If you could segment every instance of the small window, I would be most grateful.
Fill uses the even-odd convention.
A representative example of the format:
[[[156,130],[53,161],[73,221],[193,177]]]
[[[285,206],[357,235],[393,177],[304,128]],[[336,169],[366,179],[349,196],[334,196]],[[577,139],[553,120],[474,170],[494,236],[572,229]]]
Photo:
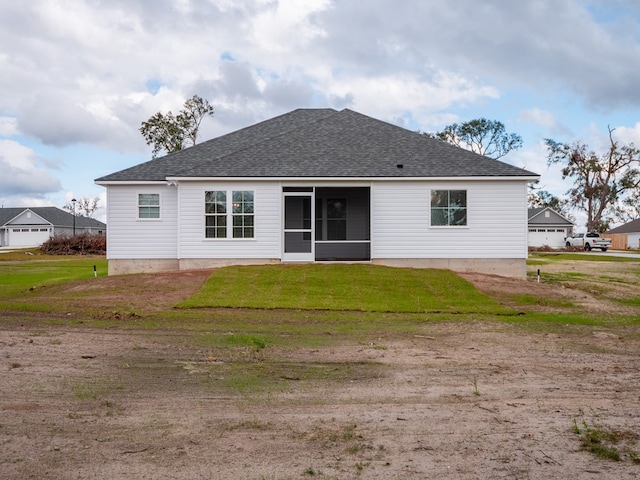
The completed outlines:
[[[467,194],[466,190],[433,190],[431,193],[431,226],[467,226]]]
[[[205,238],[227,238],[227,196],[226,191],[207,191],[205,194]]]
[[[156,219],[160,218],[160,203],[159,194],[138,194],[138,218],[143,219]]]
[[[233,204],[232,208],[233,220],[233,238],[254,238],[254,195],[253,191],[233,191],[232,196]]]

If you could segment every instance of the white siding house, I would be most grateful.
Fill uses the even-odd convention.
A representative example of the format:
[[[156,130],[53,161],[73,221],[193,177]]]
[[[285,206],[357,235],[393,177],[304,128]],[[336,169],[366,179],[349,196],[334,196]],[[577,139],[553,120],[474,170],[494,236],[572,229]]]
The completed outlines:
[[[543,247],[560,248],[565,247],[565,238],[571,235],[574,226],[573,222],[554,210],[548,207],[537,207],[528,210],[528,243],[529,247]]]
[[[527,183],[538,175],[348,110],[317,110],[299,110],[95,180],[107,188],[108,250],[110,274],[163,270],[205,268],[219,265],[277,263],[282,262],[363,261],[387,265],[449,268],[460,271],[477,271],[520,277],[526,275],[527,241]]]
[[[0,208],[0,247],[8,247],[23,248],[39,246],[54,235],[69,235],[86,233],[95,234],[104,234],[106,230],[106,224],[92,218],[73,214],[51,206],[49,207],[20,207]]]

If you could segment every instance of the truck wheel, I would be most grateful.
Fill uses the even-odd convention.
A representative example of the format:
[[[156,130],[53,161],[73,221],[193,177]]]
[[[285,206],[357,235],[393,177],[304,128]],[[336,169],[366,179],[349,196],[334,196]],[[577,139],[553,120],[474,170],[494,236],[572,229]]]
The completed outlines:
[[[566,247],[570,247],[571,245],[571,243],[570,242],[566,242]]]
[[[587,251],[591,251],[591,245],[588,243],[586,243],[584,248],[586,252]]]
[[[601,248],[602,253],[603,252],[606,252],[607,250],[607,248]]]

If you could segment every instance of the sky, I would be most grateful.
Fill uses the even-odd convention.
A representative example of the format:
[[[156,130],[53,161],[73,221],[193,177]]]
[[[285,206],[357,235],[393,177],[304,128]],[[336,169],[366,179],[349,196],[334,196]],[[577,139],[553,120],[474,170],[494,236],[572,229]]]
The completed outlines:
[[[542,188],[560,196],[570,187],[557,167],[548,167],[544,138],[569,143],[584,142],[597,151],[607,150],[609,126],[619,142],[640,144],[640,3],[636,0],[366,0],[0,0],[0,205],[7,207],[66,205],[73,198],[101,198],[95,217],[105,221],[106,189],[94,184],[94,179],[151,159],[151,151],[139,131],[141,123],[157,112],[179,112],[185,100],[197,94],[215,107],[215,115],[201,124],[200,142],[299,108],[347,108],[415,131],[436,132],[450,124],[482,117],[503,122],[507,132],[521,134],[524,146],[501,160],[540,174]]]

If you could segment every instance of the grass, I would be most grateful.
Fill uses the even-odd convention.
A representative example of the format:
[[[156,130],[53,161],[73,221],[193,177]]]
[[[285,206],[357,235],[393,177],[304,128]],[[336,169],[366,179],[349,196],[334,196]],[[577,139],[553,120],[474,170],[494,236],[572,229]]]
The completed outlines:
[[[630,459],[634,463],[640,463],[638,455],[635,451],[631,449],[630,446],[635,444],[639,436],[633,432],[629,431],[618,430],[602,426],[590,426],[583,419],[581,428],[574,418],[572,431],[576,434],[580,436],[582,450],[589,452],[600,458],[615,461],[622,461],[625,457]]]
[[[534,266],[557,262],[572,261],[601,262],[633,262],[637,263],[639,260],[635,258],[631,258],[624,255],[617,256],[607,255],[592,255],[588,253],[569,253],[547,252],[530,252],[527,264]]]
[[[509,296],[516,304],[524,306],[528,306],[532,305],[541,306],[561,308],[573,308],[577,306],[572,302],[563,300],[563,301],[558,300],[539,296],[530,294],[513,294]]]
[[[107,272],[107,260],[103,257],[65,257],[40,255],[27,256],[27,261],[22,251],[21,261],[7,259],[18,254],[14,253],[6,253],[0,254],[0,308],[9,308],[17,310],[47,310],[48,306],[29,300],[42,289],[75,280],[94,278],[94,265],[98,276],[105,276]],[[38,260],[32,260],[34,256]]]
[[[430,312],[507,314],[511,312],[496,301],[476,290],[473,285],[447,270],[425,269],[405,269],[368,265],[288,265],[227,267],[216,270],[205,283],[199,292],[177,305],[181,308],[235,308],[357,311],[413,313]]]
[[[553,325],[623,326],[640,324],[638,315],[594,315],[569,311],[577,308],[571,303],[526,294],[510,296],[511,303],[525,308],[517,313],[477,290],[473,285],[448,270],[394,268],[370,265],[313,264],[309,265],[282,265],[220,268],[214,272],[197,293],[179,304],[181,308],[136,314],[106,310],[87,301],[74,308],[74,316],[56,315],[46,318],[34,316],[34,321],[56,324],[83,324],[97,327],[182,329],[203,332],[199,340],[207,347],[247,347],[258,351],[271,346],[286,348],[300,346],[315,347],[339,343],[342,338],[375,345],[377,335],[409,335],[418,332],[422,323],[438,321],[500,321],[524,324],[528,329],[543,330]],[[37,261],[21,252],[20,260],[0,261],[0,310],[68,312],[70,299],[79,300],[85,291],[64,290],[64,282],[93,278],[93,265],[97,266],[99,276],[106,275],[106,260],[102,258],[44,256]],[[544,275],[546,283],[572,282],[572,288],[597,288],[585,280],[584,274],[566,273]],[[599,256],[562,254],[546,256],[550,258],[574,256],[588,263]],[[638,306],[639,297],[634,294],[631,298],[614,300],[632,307]],[[109,293],[125,299],[136,292],[111,289]],[[547,312],[527,311],[527,306],[548,307]],[[24,313],[21,318],[28,321],[30,314]]]

